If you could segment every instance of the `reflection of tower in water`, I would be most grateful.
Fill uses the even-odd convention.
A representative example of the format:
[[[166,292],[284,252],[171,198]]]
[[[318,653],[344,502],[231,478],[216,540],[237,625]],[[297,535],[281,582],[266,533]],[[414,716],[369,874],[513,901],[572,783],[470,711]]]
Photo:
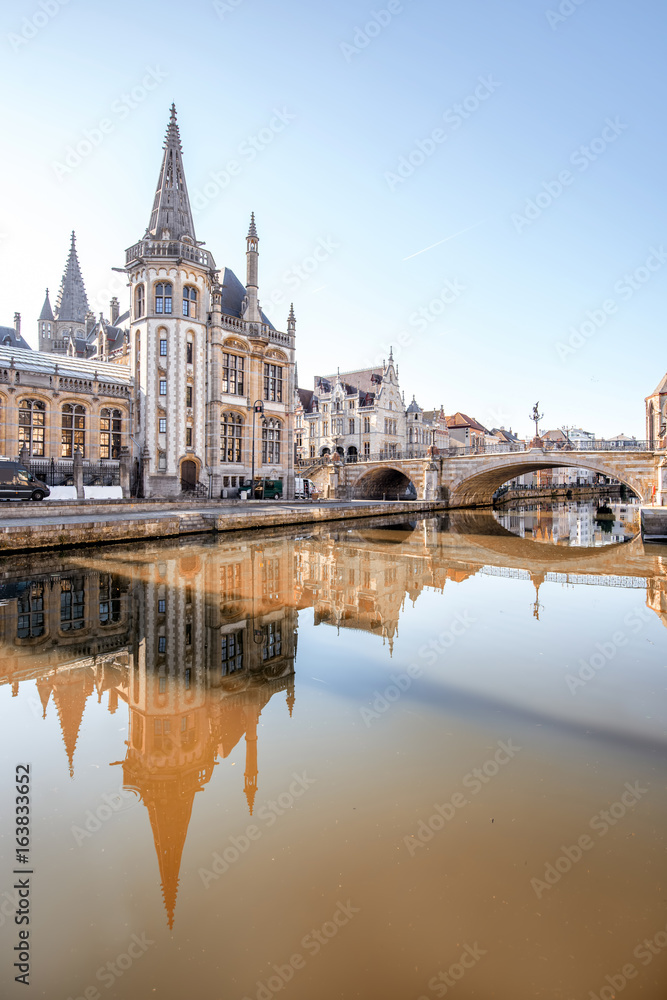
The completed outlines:
[[[258,786],[258,720],[264,707],[274,694],[285,690],[290,711],[294,701],[294,639],[297,612],[283,604],[280,584],[288,567],[258,550],[210,554],[206,560],[196,554],[164,559],[145,580],[143,591],[144,638],[138,645],[127,693],[130,713],[128,748],[123,766],[124,784],[137,790],[150,816],[169,927],[173,925],[181,862],[195,795],[210,781],[217,759],[228,757],[243,737],[246,743],[245,794],[251,814]],[[257,596],[253,587],[253,562],[259,561],[255,583],[266,592]],[[267,571],[272,575],[267,591]]]

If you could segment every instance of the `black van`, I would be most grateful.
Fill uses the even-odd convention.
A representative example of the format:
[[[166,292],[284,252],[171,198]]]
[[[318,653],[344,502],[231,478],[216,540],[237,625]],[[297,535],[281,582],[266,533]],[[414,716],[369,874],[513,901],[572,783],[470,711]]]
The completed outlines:
[[[16,461],[0,460],[0,499],[9,500],[15,499],[40,501],[46,496],[50,495],[50,490],[46,484],[35,478],[25,466]]]

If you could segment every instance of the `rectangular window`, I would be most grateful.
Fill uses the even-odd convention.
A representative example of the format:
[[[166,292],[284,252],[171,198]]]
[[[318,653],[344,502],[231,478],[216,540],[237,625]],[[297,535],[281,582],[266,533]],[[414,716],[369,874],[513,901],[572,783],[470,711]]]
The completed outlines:
[[[185,668],[185,686],[186,690],[189,690],[191,686],[191,672],[192,674],[191,668]],[[185,718],[183,721],[186,722]]]
[[[192,428],[187,426],[186,431],[186,447],[192,447]]]
[[[186,345],[186,363],[191,364],[193,363],[193,346],[192,342],[188,341]]]
[[[315,447],[316,446],[312,445],[310,447],[310,456],[311,458],[315,457]]]
[[[323,421],[322,428],[322,435],[325,437],[329,436],[328,435],[328,421]]]
[[[186,388],[186,407],[192,407],[193,403],[192,404],[193,398],[193,389],[191,385],[187,385]]]
[[[160,339],[160,345],[159,350],[160,356],[167,356],[167,339]]]
[[[355,420],[350,418],[349,423],[349,434],[354,434],[355,432]]]
[[[243,631],[225,634],[221,636],[221,674],[225,676],[243,668]]]
[[[162,433],[166,433],[167,427],[167,422],[166,418],[159,418],[159,432]]]
[[[367,442],[364,442],[364,456],[369,458],[370,454],[370,444],[367,440]]]
[[[162,599],[158,601],[158,613],[163,615],[166,611],[166,600]]]
[[[189,646],[192,644],[192,623],[188,622],[185,626],[185,644]]]
[[[221,389],[223,393],[242,395],[244,394],[244,358],[224,352],[223,357],[222,382]]]
[[[159,395],[167,395],[167,382],[164,378],[159,381]]]
[[[370,418],[368,417],[364,417],[364,433],[370,433],[371,428],[370,425]]]
[[[282,402],[282,376],[283,370],[280,366],[269,364],[264,364],[264,399],[268,401],[275,401]]]
[[[166,636],[158,636],[158,652],[163,653],[166,651]]]

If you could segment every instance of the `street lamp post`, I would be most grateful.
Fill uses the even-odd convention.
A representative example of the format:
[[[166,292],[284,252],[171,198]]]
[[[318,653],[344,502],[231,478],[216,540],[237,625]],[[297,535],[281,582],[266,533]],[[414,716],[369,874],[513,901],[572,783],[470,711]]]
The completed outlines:
[[[264,414],[263,400],[255,400],[253,406],[252,429],[252,437],[251,486],[251,499],[254,499],[255,492],[254,489],[255,465],[255,414],[257,413]]]

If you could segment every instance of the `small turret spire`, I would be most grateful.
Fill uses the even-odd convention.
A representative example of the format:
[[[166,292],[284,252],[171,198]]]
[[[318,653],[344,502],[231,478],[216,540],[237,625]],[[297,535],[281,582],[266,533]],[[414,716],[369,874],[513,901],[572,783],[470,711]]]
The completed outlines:
[[[54,317],[49,297],[49,290],[50,289],[46,288],[44,304],[43,303],[42,309],[39,316],[39,320],[48,321],[52,321]]]
[[[247,239],[247,271],[245,307],[243,313],[243,319],[254,324],[259,324],[263,323],[258,297],[258,245],[259,241],[253,212],[251,217]]]

